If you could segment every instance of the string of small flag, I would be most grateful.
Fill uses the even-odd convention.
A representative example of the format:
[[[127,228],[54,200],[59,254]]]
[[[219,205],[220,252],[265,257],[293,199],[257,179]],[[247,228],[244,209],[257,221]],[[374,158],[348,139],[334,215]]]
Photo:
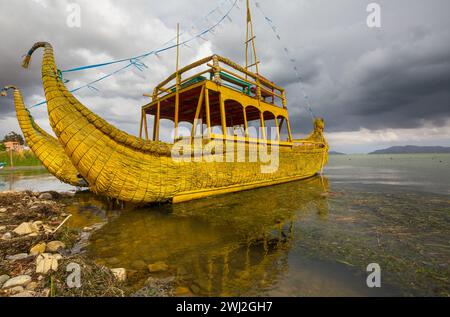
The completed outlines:
[[[287,58],[292,65],[296,76],[297,82],[300,88],[300,90],[306,103],[305,108],[309,113],[314,121],[315,116],[310,103],[309,96],[307,95],[303,85],[303,77],[301,76],[299,68],[298,68],[296,59],[292,56],[289,49],[284,45],[283,50],[287,57]],[[258,10],[262,15],[269,26],[273,32],[278,41],[282,42],[282,38],[278,31],[278,29],[271,18],[267,16],[261,6],[260,2],[256,1],[255,5]]]
[[[139,72],[149,68],[141,61],[146,58],[153,55],[157,56],[162,53],[170,50],[176,48],[178,44],[173,44],[177,37],[174,37],[165,43],[159,48],[135,57],[117,60],[103,63],[84,66],[58,71],[59,75],[64,82],[68,82],[68,80],[63,78],[63,74],[68,73],[91,69],[103,67],[116,64],[125,63],[125,65],[119,68],[114,71],[86,84],[69,91],[73,93],[81,90],[85,88],[95,91],[99,91],[99,89],[93,86],[95,84],[113,76],[134,66]],[[193,23],[188,32],[189,38],[180,42],[179,45],[188,46],[188,43],[198,39],[207,40],[205,36],[209,33],[213,34],[215,29],[219,27],[225,20],[232,21],[230,15],[233,9],[237,7],[238,0],[224,0],[213,10],[208,13],[207,15]],[[204,21],[209,22],[211,21],[213,16],[219,14],[222,16],[215,23],[211,24],[207,27],[202,29],[198,25]],[[42,101],[28,108],[31,109],[47,103],[46,101]],[[231,5],[223,15],[223,11],[227,5]],[[181,33],[179,37],[183,37],[185,33]]]

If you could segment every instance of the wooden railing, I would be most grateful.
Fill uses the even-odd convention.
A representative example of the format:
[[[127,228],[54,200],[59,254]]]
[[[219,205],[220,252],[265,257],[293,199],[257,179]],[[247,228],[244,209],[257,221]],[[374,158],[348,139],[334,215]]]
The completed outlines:
[[[182,68],[177,72],[174,73],[158,85],[155,88],[151,96],[154,101],[161,97],[179,90],[191,81],[206,74],[210,74],[211,80],[219,84],[228,84],[228,86],[242,86],[242,92],[260,100],[264,100],[271,97],[271,103],[276,105],[276,99],[281,100],[281,106],[286,108],[286,101],[285,90],[261,76],[248,70],[226,58],[216,55],[212,55]],[[186,73],[198,68],[205,67],[207,68],[183,79],[183,77]]]
[[[328,144],[324,141],[315,141],[307,139],[294,139],[293,142],[294,146],[297,145],[297,146],[301,145],[304,146],[308,146],[316,148],[324,148],[328,147]]]

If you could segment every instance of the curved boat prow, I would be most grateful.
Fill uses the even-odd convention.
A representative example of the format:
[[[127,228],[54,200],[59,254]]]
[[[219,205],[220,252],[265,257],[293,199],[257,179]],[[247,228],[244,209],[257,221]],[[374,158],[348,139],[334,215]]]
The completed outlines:
[[[37,157],[48,171],[64,183],[79,187],[88,187],[88,183],[80,176],[78,172],[72,164],[69,158],[65,153],[63,148],[57,139],[51,136],[36,124],[24,104],[22,96],[19,89],[14,86],[5,86],[0,92],[0,96],[7,96],[7,90],[14,90],[14,100],[17,117],[20,127],[24,135],[25,140]]]
[[[160,175],[162,175],[162,164],[167,168],[170,164],[171,147],[165,143],[159,142],[146,141],[126,133],[116,128],[91,111],[79,102],[65,86],[59,76],[54,57],[53,49],[50,43],[44,42],[38,42],[30,49],[23,62],[23,67],[28,67],[33,53],[37,48],[44,48],[42,68],[42,77],[49,116],[50,124],[66,153],[79,172],[88,182],[93,192],[124,201],[140,202],[154,202],[167,200],[166,196],[176,191],[176,186],[172,189],[167,188],[167,193],[161,192],[160,181]],[[173,175],[173,182],[177,181],[177,175]],[[167,161],[161,164],[161,159],[165,159]]]

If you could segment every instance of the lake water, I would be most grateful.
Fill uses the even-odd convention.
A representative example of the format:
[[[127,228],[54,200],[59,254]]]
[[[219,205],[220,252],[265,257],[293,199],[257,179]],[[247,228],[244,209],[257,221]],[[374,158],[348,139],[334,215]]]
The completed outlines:
[[[161,273],[156,277],[175,276],[178,285],[191,288],[193,295],[254,296],[449,296],[450,289],[450,155],[352,155],[348,156],[331,156],[324,176],[296,182],[174,205],[165,205],[139,209],[128,207],[122,210],[108,208],[105,201],[86,192],[78,193],[70,202],[68,207],[73,216],[70,225],[77,228],[107,220],[106,225],[93,236],[88,254],[101,264],[111,267],[125,267],[130,271],[129,286],[132,290],[140,289],[149,275],[146,265],[160,261],[169,265],[169,271]],[[0,171],[0,190],[74,190],[69,186],[62,184],[44,171],[34,169],[23,171]],[[381,288],[368,289],[366,268],[369,263],[378,263],[381,268]]]

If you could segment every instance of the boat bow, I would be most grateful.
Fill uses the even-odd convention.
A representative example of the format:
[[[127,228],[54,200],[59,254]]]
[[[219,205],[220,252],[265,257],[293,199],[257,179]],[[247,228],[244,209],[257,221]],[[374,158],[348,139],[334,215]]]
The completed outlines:
[[[164,200],[177,192],[177,186],[165,186],[163,191],[160,185],[163,177],[169,183],[176,184],[177,175],[167,175],[167,169],[173,164],[171,158],[171,147],[166,143],[145,141],[122,131],[116,128],[91,111],[79,102],[65,86],[58,74],[52,46],[45,42],[38,42],[33,46],[25,57],[23,67],[28,68],[32,55],[39,47],[44,49],[42,68],[42,77],[49,117],[50,124],[66,153],[78,171],[88,182],[92,191],[117,199],[139,203],[144,202],[152,202]]]
[[[87,187],[88,185],[86,181],[80,176],[78,172],[72,164],[69,158],[65,153],[63,148],[57,139],[53,137],[43,130],[40,126],[36,124],[33,118],[25,106],[23,100],[20,90],[13,86],[6,86],[1,92],[1,96],[6,96],[9,89],[14,90],[14,101],[17,118],[25,139],[28,145],[49,172],[63,182],[78,187]]]

